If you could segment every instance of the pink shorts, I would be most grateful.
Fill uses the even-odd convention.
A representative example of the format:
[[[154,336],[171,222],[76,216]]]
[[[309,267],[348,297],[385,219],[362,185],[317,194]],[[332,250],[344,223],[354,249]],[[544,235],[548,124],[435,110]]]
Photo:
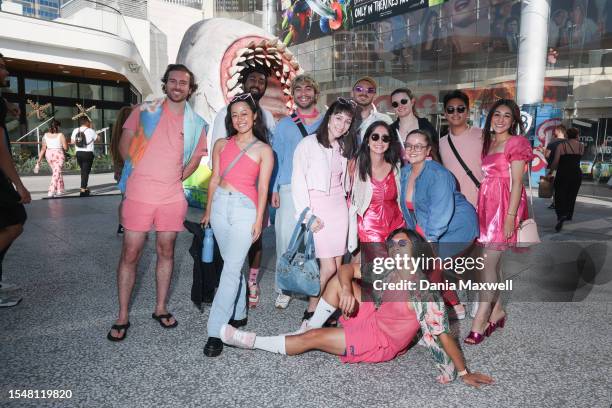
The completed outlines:
[[[155,231],[162,232],[180,232],[184,230],[183,224],[187,211],[188,206],[185,199],[176,202],[165,204],[153,204],[140,202],[128,199],[125,199],[122,204],[121,217],[121,222],[126,230],[140,232],[149,232],[154,225]]]

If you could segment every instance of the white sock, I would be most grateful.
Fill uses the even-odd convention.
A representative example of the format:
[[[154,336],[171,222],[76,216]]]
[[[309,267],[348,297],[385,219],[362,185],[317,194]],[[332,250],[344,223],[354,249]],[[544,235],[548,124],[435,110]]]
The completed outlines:
[[[327,303],[323,297],[321,297],[317,305],[317,307],[312,318],[309,320],[308,325],[313,328],[321,328],[331,315],[335,312],[337,308]]]
[[[275,353],[286,355],[285,342],[285,335],[281,335],[277,336],[264,337],[256,336],[254,346],[254,348],[270,352]]]

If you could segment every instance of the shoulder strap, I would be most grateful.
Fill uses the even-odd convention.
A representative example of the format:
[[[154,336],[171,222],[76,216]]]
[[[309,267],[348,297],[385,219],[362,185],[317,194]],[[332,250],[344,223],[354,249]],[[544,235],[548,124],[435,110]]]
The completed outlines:
[[[291,117],[294,122],[299,129],[303,137],[304,137],[308,136],[308,132],[305,127],[299,116],[298,116],[295,112],[291,114]]]
[[[254,139],[251,143],[248,144],[245,148],[241,150],[237,156],[234,159],[226,168],[222,174],[220,178],[219,183],[220,184],[221,182],[232,168],[233,168],[246,152],[256,143],[257,143],[258,139]]]
[[[480,183],[466,164],[462,159],[457,150],[452,140],[450,132],[447,137],[449,142],[449,145],[455,156],[460,164],[463,168],[466,173],[470,178],[477,188],[480,188],[481,183]]]

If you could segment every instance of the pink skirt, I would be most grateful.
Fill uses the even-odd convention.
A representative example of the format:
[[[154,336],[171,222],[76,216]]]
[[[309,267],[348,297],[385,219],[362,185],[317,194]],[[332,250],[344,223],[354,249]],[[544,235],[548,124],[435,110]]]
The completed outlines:
[[[315,245],[316,258],[331,258],[344,255],[346,251],[349,221],[347,204],[344,192],[340,189],[332,191],[329,196],[319,191],[311,190],[309,192],[312,209],[314,215],[322,220],[324,227],[319,231],[313,234]]]

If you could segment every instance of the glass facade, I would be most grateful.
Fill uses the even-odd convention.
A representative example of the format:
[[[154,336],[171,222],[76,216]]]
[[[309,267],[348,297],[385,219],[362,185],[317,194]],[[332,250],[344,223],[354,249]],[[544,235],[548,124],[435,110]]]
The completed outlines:
[[[18,3],[22,5],[24,15],[49,20],[53,20],[59,17],[60,7],[60,0],[13,0],[14,3]]]
[[[365,74],[374,77],[379,83],[378,97],[375,103],[379,110],[392,114],[388,94],[395,88],[408,87],[416,94],[418,114],[429,118],[438,129],[444,131],[445,121],[442,115],[442,96],[452,89],[461,89],[469,94],[472,104],[471,120],[479,126],[489,105],[499,98],[516,98],[516,89],[519,43],[535,41],[526,32],[521,39],[520,27],[522,2],[510,0],[449,0],[444,3],[389,17],[380,17],[377,21],[347,29],[337,25],[334,31],[325,26],[318,35],[311,35],[319,21],[311,20],[312,13],[302,16],[293,9],[291,14],[278,12],[277,35],[291,43],[291,49],[306,72],[311,72],[322,85],[322,102],[327,104],[338,95],[348,95],[354,81]],[[589,166],[602,160],[610,161],[610,127],[612,113],[612,0],[551,0],[548,27],[548,54],[546,60],[530,62],[546,66],[542,102],[529,112],[536,117],[530,136],[536,146],[548,142],[540,130],[544,121],[553,120],[578,127],[590,153]]]

